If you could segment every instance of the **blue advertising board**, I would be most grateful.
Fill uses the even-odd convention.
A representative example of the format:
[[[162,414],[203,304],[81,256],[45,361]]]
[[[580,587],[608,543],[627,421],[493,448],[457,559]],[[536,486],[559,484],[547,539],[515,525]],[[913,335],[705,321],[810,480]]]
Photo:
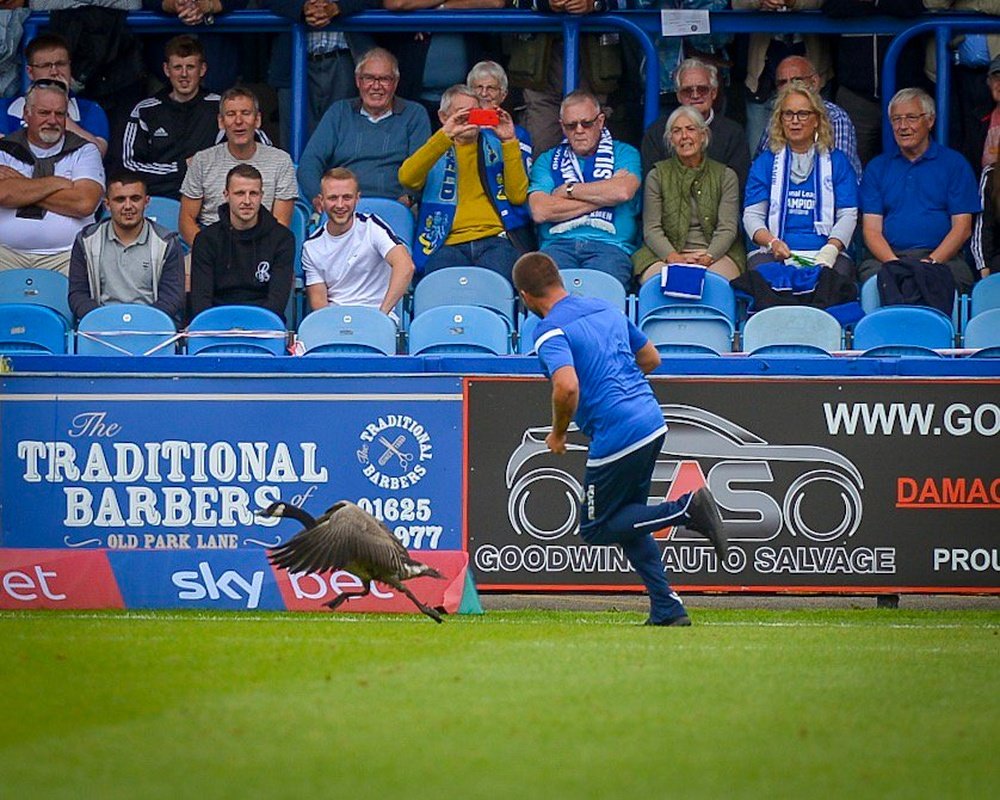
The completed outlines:
[[[350,499],[378,516],[411,549],[457,550],[462,548],[462,378],[410,376],[243,375],[71,376],[4,376],[0,402],[0,546],[26,548],[108,548],[114,550],[185,550],[263,548],[287,540],[299,527],[291,521],[256,519],[254,511],[280,499],[303,507],[316,517],[339,499]]]

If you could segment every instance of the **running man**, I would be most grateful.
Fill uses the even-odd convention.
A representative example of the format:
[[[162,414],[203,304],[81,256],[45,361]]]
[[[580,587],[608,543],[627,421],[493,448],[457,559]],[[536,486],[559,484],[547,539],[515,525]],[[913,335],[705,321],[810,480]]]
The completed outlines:
[[[650,614],[646,625],[687,626],[691,623],[681,599],[669,586],[653,532],[678,524],[708,537],[721,560],[726,556],[727,542],[718,508],[707,487],[673,501],[648,506],[652,472],[667,431],[660,407],[645,375],[659,367],[661,357],[651,342],[618,310],[602,300],[568,295],[554,261],[544,253],[534,252],[520,256],[513,269],[513,282],[527,308],[542,318],[536,329],[535,344],[544,370],[552,383],[552,431],[545,440],[552,453],[565,454],[568,428],[572,420],[591,439],[585,475],[580,533],[588,545],[620,545],[644,584],[650,597]]]

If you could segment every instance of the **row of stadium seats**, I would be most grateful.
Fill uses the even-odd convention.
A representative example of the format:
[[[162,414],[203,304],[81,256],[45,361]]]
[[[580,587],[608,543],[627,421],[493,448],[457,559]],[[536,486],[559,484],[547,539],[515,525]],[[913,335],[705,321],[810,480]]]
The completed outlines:
[[[700,300],[682,300],[664,296],[655,280],[644,285],[637,296],[629,296],[614,278],[593,270],[565,270],[564,277],[569,292],[604,298],[634,320],[663,354],[753,352],[823,353],[880,348],[879,353],[921,353],[963,347],[976,350],[1000,347],[1000,274],[978,282],[967,302],[957,302],[953,318],[924,307],[896,306],[881,308],[871,280],[861,291],[867,315],[846,332],[830,313],[806,306],[786,306],[763,310],[744,321],[734,292],[725,279],[708,272]],[[298,323],[299,351],[396,353],[467,352],[532,354],[536,318],[520,312],[510,283],[494,272],[474,267],[455,267],[428,274],[415,288],[401,316],[401,326],[372,308],[333,307],[309,314]],[[223,307],[198,315],[186,333],[178,334],[172,320],[140,306],[111,306],[93,311],[78,326],[76,352],[174,352],[173,344],[187,339],[187,353],[225,349],[237,338],[265,340],[249,343],[249,351],[285,352],[286,327],[278,317],[253,307]],[[0,273],[0,347],[5,353],[28,350],[71,352],[71,319],[66,300],[67,280],[58,273],[36,270],[11,270]],[[46,306],[57,318],[27,310],[24,305]],[[265,333],[234,337],[230,329]],[[125,340],[126,335],[139,336],[139,341]],[[213,336],[225,341],[204,343]]]

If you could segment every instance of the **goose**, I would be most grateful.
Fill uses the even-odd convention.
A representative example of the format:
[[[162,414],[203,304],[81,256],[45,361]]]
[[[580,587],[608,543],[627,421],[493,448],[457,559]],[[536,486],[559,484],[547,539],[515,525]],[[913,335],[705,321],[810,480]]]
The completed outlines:
[[[269,562],[291,573],[311,572],[320,573],[341,569],[351,572],[363,582],[364,588],[360,592],[342,593],[335,599],[324,604],[332,610],[351,597],[361,597],[369,594],[372,579],[384,583],[406,595],[422,613],[441,623],[441,614],[435,609],[423,604],[402,582],[417,577],[445,578],[437,570],[411,558],[407,550],[380,521],[350,501],[343,500],[334,504],[318,519],[296,506],[278,500],[256,514],[260,516],[290,518],[298,521],[305,527],[288,541],[269,550]]]

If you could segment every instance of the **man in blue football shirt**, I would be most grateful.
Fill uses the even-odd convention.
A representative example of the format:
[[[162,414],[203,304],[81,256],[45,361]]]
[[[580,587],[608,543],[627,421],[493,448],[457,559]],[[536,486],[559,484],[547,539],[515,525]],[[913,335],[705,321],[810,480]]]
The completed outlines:
[[[683,603],[668,583],[653,532],[678,524],[710,538],[720,559],[725,557],[727,542],[716,502],[707,487],[676,500],[648,506],[652,472],[667,431],[662,412],[645,375],[660,365],[660,356],[651,342],[617,309],[602,300],[568,295],[553,258],[537,251],[518,258],[513,271],[514,284],[527,308],[542,318],[536,329],[535,344],[544,370],[552,382],[553,431],[545,438],[551,452],[565,454],[567,431],[572,420],[591,439],[585,475],[580,534],[587,543],[597,545],[619,544],[647,588],[650,599],[649,625],[686,626],[691,624]]]

